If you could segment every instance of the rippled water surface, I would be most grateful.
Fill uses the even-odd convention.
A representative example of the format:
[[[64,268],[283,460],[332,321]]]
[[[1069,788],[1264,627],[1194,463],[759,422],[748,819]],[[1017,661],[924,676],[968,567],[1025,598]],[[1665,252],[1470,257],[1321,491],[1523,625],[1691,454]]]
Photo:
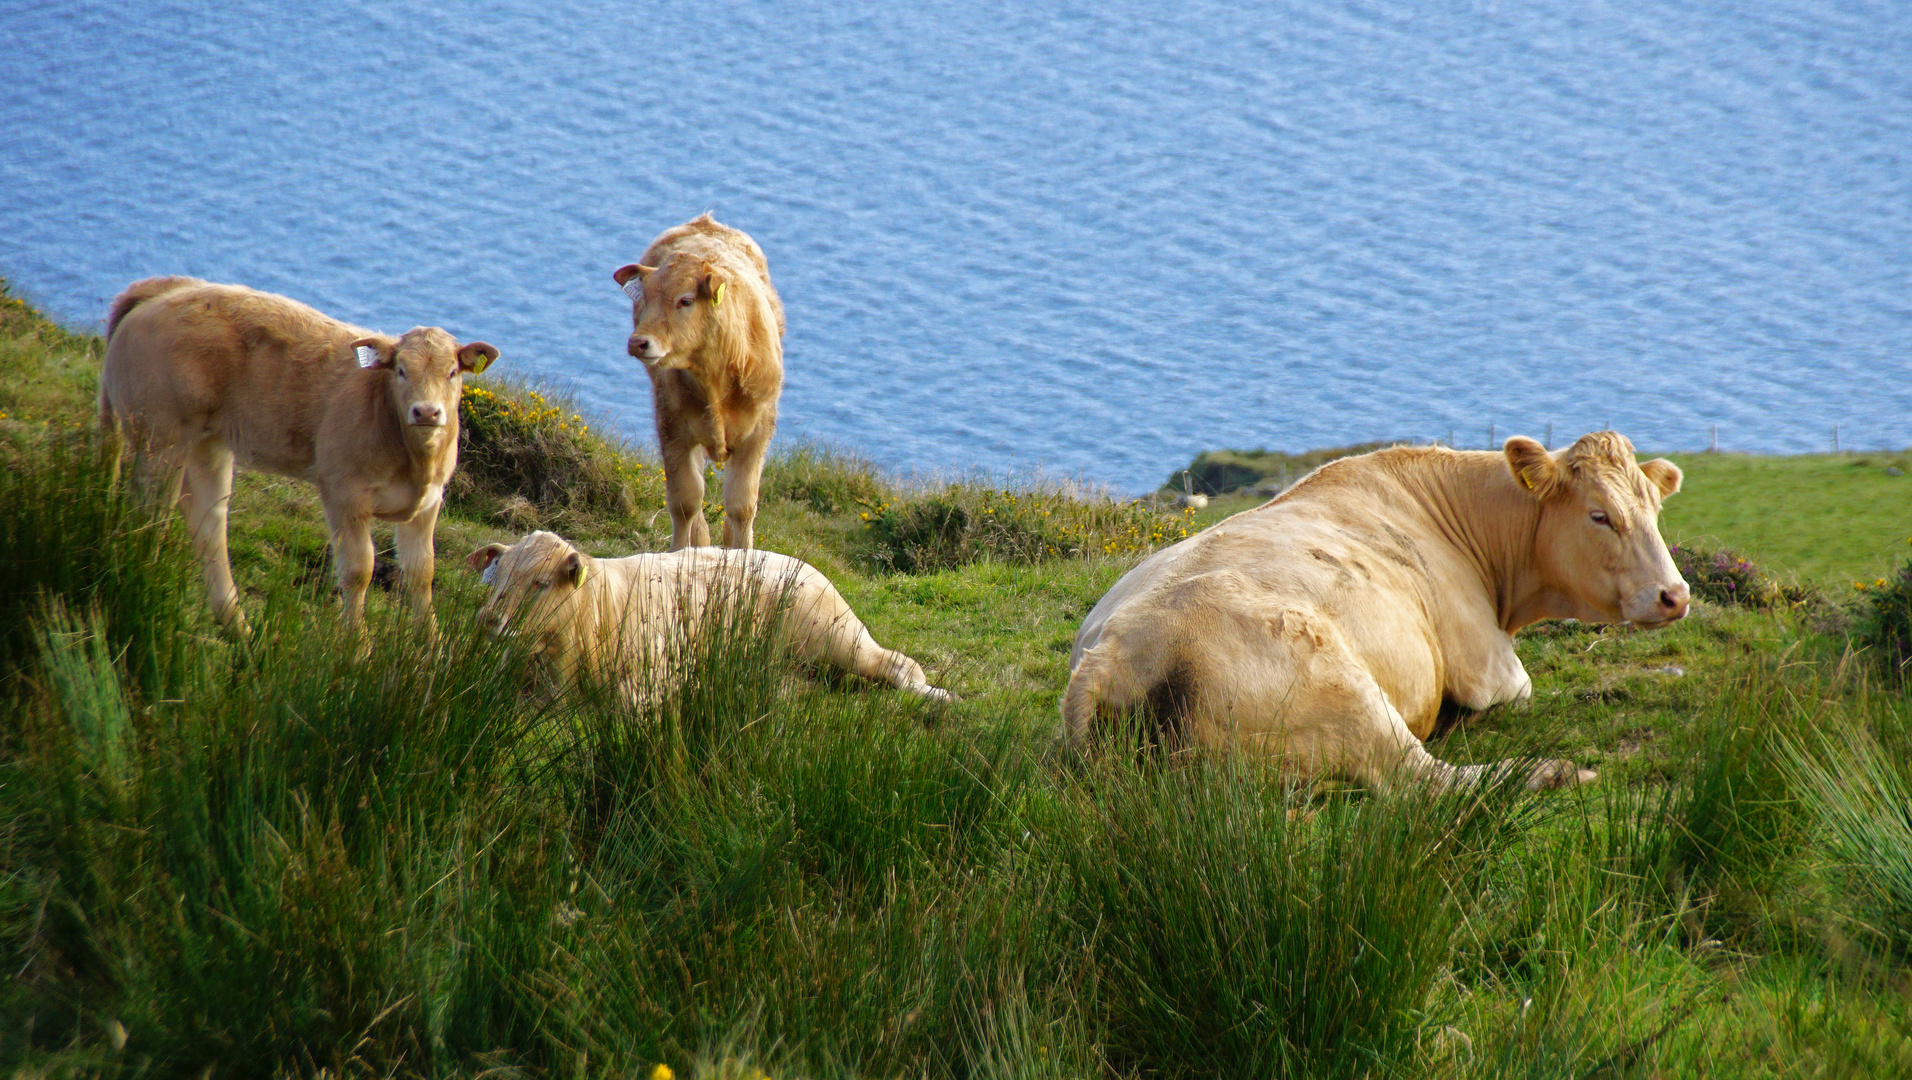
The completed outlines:
[[[135,4],[14,2],[0,54],[0,275],[65,320],[89,325],[129,279],[178,272],[285,292],[348,320],[393,331],[428,322],[501,347],[506,371],[560,385],[637,434],[648,432],[649,386],[622,350],[630,309],[608,276],[664,228],[708,209],[761,241],[790,314],[782,432],[839,443],[900,471],[1043,469],[1142,490],[1207,446],[1307,447],[1370,439],[1569,434],[1611,423],[1651,448],[1724,447],[1787,452],[1830,448],[1912,445],[1912,7],[1881,3],[1212,3],[624,4]]]

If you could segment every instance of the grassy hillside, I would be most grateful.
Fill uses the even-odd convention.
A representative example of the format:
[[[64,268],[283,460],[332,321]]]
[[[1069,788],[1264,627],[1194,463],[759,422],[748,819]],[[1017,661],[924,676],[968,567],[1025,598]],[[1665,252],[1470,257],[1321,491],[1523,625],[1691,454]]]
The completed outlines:
[[[964,700],[948,708],[822,671],[791,672],[749,625],[678,644],[693,678],[636,704],[589,685],[554,693],[472,624],[481,591],[460,561],[477,544],[547,526],[606,556],[661,548],[668,534],[657,466],[554,399],[496,380],[467,393],[461,477],[438,536],[441,636],[422,638],[375,594],[370,650],[338,633],[316,495],[292,481],[244,476],[232,506],[234,565],[257,636],[242,647],[214,633],[178,521],[103,474],[86,439],[100,346],[0,299],[0,1068],[23,1074],[845,1077],[1407,1077],[1892,1076],[1912,1067],[1912,696],[1848,643],[1891,590],[1757,593],[1772,606],[1709,603],[1664,632],[1546,622],[1519,638],[1535,701],[1472,718],[1430,746],[1451,762],[1566,755],[1602,771],[1599,783],[1562,794],[1374,795],[1339,784],[1298,787],[1255,759],[1111,755],[1084,765],[1057,759],[1050,743],[1071,640],[1084,613],[1139,556],[1248,503],[1224,498],[1198,515],[976,483],[905,491],[865,463],[812,448],[782,448],[767,471],[759,542],[823,567],[882,643],[907,651]],[[1734,457],[1689,466],[1688,497],[1704,534],[1778,558],[1876,528],[1887,550],[1832,557],[1822,581],[1864,556],[1883,573],[1906,560],[1890,500],[1845,522],[1805,511],[1835,482],[1777,483],[1796,462],[1708,479]],[[1730,481],[1797,526],[1766,534],[1725,526]]]
[[[1670,455],[1687,474],[1683,492],[1666,503],[1661,530],[1670,542],[1698,542],[1707,547],[1731,547],[1758,562],[1796,574],[1801,579],[1834,588],[1885,576],[1912,551],[1912,450],[1893,453],[1816,454],[1783,457],[1698,453]]]

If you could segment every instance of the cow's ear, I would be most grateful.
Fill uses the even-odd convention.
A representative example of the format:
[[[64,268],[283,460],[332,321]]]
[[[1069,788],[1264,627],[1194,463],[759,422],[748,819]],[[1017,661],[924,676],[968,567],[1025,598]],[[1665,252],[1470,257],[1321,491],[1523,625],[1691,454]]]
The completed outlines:
[[[700,294],[708,299],[712,308],[719,307],[724,297],[725,291],[725,280],[706,263],[700,283]]]
[[[561,572],[566,580],[573,586],[581,586],[589,575],[588,565],[589,561],[581,552],[573,551],[567,557],[561,567]]]
[[[470,342],[459,349],[458,354],[459,365],[462,370],[475,374],[483,373],[499,356],[499,350],[485,342]]]
[[[499,557],[508,550],[507,544],[493,543],[479,548],[471,552],[465,560],[468,568],[474,572],[481,573],[488,569]]]
[[[1662,498],[1678,493],[1681,489],[1683,478],[1683,471],[1671,461],[1663,458],[1656,458],[1640,464],[1640,469],[1645,475],[1658,489]]]
[[[358,366],[365,369],[382,368],[391,368],[395,365],[396,342],[381,337],[367,337],[355,340],[351,343]]]
[[[619,268],[613,273],[614,280],[633,301],[641,301],[642,297],[643,282],[656,268],[633,263]]]
[[[1561,482],[1561,470],[1551,455],[1539,442],[1523,436],[1515,436],[1505,441],[1504,451],[1511,473],[1524,490],[1530,491],[1538,499],[1546,499],[1555,493]]]

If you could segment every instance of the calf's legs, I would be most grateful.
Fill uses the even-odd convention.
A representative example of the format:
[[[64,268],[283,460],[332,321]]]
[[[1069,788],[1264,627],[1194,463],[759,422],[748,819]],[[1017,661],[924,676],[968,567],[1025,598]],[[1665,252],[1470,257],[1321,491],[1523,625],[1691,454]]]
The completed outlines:
[[[415,618],[436,627],[432,606],[432,588],[435,570],[434,531],[441,504],[434,504],[420,512],[409,521],[397,523],[394,530],[404,599]]]
[[[672,537],[668,550],[674,551],[687,547],[702,547],[710,545],[710,533],[702,512],[705,484],[703,475],[705,456],[703,448],[688,438],[681,435],[660,444],[666,480],[666,500],[672,520]]]
[[[199,558],[211,608],[216,620],[230,632],[243,638],[249,631],[229,566],[227,531],[235,461],[230,449],[215,438],[205,438],[190,448],[184,456],[183,482],[177,505],[187,520],[188,530]]]
[[[754,547],[754,519],[758,501],[761,470],[774,427],[773,421],[766,419],[737,444],[725,469],[723,547],[749,549]]]
[[[325,509],[343,604],[342,617],[348,627],[356,627],[362,616],[365,597],[373,573],[375,556],[368,516],[354,513],[327,501]]]

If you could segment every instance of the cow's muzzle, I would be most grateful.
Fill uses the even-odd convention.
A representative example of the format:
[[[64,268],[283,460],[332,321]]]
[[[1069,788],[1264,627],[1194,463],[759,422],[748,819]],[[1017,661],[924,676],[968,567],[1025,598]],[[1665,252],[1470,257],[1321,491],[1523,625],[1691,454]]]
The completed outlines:
[[[1631,596],[1622,607],[1622,615],[1630,622],[1643,627],[1657,627],[1682,619],[1688,614],[1690,603],[1690,589],[1683,580],[1677,580],[1671,585],[1655,584],[1644,587]]]
[[[656,338],[647,335],[633,334],[627,342],[627,351],[630,355],[647,363],[653,363],[663,359],[669,352]]]

